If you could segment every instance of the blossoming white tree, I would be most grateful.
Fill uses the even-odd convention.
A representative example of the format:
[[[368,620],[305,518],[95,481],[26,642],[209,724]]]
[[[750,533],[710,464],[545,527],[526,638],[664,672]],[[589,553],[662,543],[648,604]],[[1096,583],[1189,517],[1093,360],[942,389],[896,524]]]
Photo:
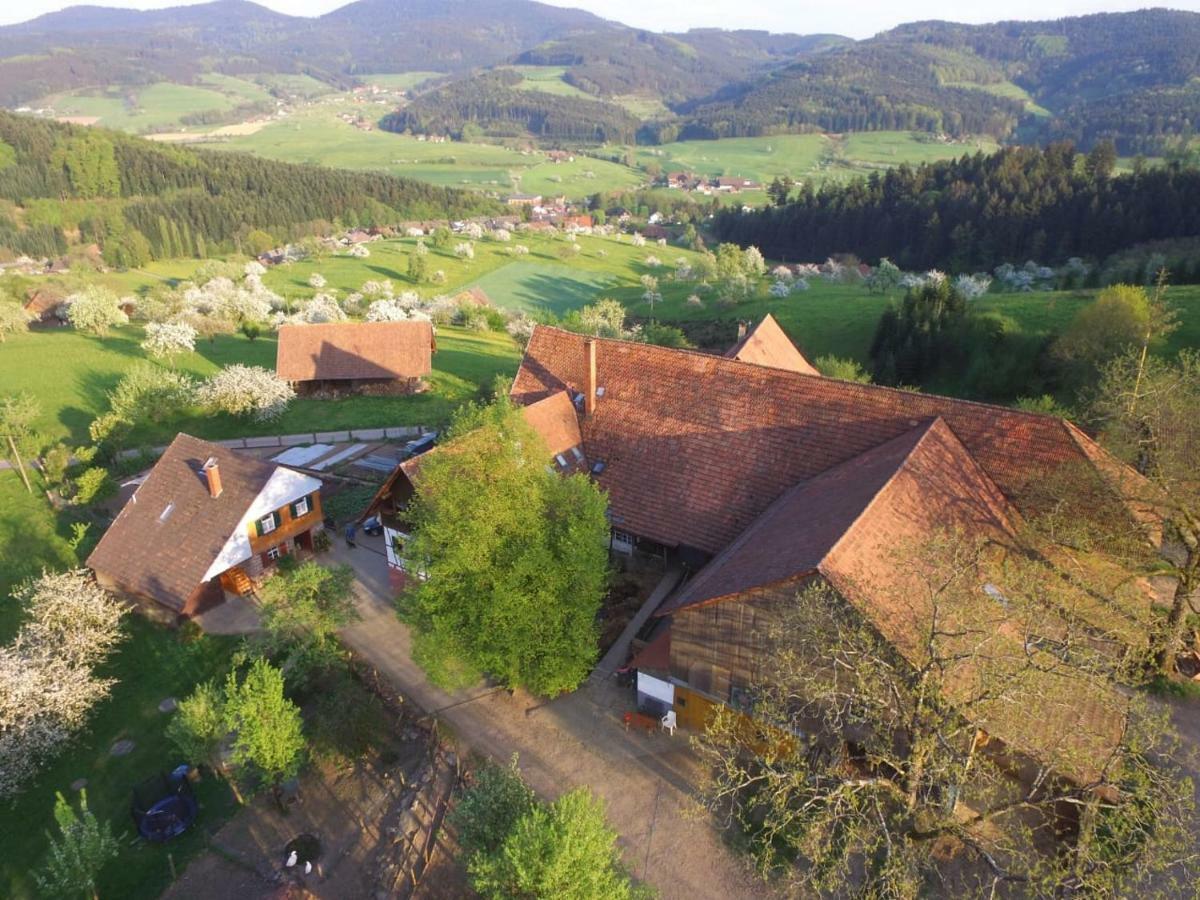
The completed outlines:
[[[365,244],[355,244],[348,250],[348,255],[354,258],[360,259],[364,259],[370,256],[369,250]]]
[[[198,333],[190,324],[176,321],[163,323],[153,322],[147,324],[145,330],[145,338],[141,344],[142,348],[155,358],[169,358],[182,353],[193,352]]]
[[[309,277],[307,281],[308,285],[313,288],[319,290],[326,286],[326,279],[319,273],[314,272]]]
[[[745,249],[743,253],[743,267],[747,275],[760,277],[766,272],[766,266],[764,258],[760,250],[754,246],[750,246]]]
[[[304,305],[301,314],[304,321],[310,324],[316,324],[343,321],[347,319],[346,314],[332,294],[323,292],[317,294]]]
[[[260,263],[256,260],[251,260],[245,264],[243,271],[246,277],[255,276],[260,277],[265,274],[267,270],[265,266]]]
[[[776,281],[769,287],[769,292],[772,297],[779,298],[784,298],[790,295],[791,291],[791,285],[783,281]]]
[[[454,249],[455,255],[460,258],[473,259],[475,254],[473,244],[468,241],[458,243]]]
[[[491,232],[492,239],[504,243],[511,241],[511,233],[508,229],[502,228],[497,228]]]
[[[107,335],[109,329],[127,323],[129,318],[121,308],[121,300],[113,291],[98,285],[91,285],[66,297],[67,317],[74,328],[101,336]]]
[[[376,322],[403,321],[408,319],[408,310],[393,298],[377,300],[371,303],[364,318],[365,322]]]
[[[85,570],[47,573],[16,590],[12,597],[25,608],[26,619],[13,642],[0,650],[0,797],[12,796],[42,765],[61,750],[85,723],[89,712],[109,691],[114,680],[95,677],[94,673],[121,639],[120,620],[126,608],[99,587]]]
[[[296,394],[290,384],[268,369],[238,364],[226,367],[201,384],[197,392],[197,399],[200,404],[212,411],[220,411],[242,416],[250,416],[259,421],[267,421],[280,417]]]

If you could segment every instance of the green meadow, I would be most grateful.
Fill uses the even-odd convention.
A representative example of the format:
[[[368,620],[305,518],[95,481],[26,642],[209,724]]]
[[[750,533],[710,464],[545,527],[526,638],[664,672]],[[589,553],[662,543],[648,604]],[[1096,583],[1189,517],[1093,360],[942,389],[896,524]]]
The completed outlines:
[[[197,86],[161,82],[142,87],[110,87],[50,95],[39,101],[38,105],[53,107],[57,115],[98,117],[100,125],[125,131],[143,132],[179,126],[181,117],[191,114],[213,111],[228,111],[242,103],[270,100],[270,94],[260,86],[250,81],[217,74],[204,75]]]

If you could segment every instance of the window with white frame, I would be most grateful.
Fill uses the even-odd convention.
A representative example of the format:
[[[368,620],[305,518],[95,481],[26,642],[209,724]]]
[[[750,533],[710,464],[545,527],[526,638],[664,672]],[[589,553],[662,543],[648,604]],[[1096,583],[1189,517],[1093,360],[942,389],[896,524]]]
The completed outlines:
[[[277,546],[267,551],[267,559],[270,561],[276,561],[282,556],[282,548]]]
[[[260,535],[264,535],[274,531],[277,527],[277,519],[275,513],[272,513],[260,519],[258,523]]]
[[[296,501],[293,505],[293,517],[298,518],[306,515],[309,511],[309,500],[307,496]]]

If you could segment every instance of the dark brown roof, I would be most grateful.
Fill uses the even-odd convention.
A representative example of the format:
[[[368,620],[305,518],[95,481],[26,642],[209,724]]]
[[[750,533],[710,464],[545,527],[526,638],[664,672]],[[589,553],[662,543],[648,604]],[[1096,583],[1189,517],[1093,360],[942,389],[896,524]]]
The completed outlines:
[[[416,378],[429,374],[434,343],[432,324],[420,321],[366,323],[336,323],[305,325],[285,325],[279,329],[277,352],[277,374],[288,381]]]
[[[768,314],[724,355],[733,359],[811,375],[821,374],[794,345],[772,315]]]
[[[594,337],[597,348],[597,386],[605,388],[592,416],[580,421],[585,454],[593,464],[605,464],[598,481],[609,493],[614,526],[670,546],[685,545],[715,554],[729,544],[786,490],[903,434],[940,415],[979,465],[1011,500],[1033,477],[1065,462],[1086,460],[1077,438],[1062,419],[984,404],[812,376],[700,353]],[[583,336],[539,325],[534,331],[512,389],[517,403],[529,403],[565,389],[575,393],[584,391],[586,359]]]
[[[132,498],[128,501],[88,559],[87,566],[112,580],[131,593],[148,596],[171,608],[182,610],[189,596],[198,588],[205,574],[278,466],[182,433],[169,446]],[[216,498],[211,497],[201,466],[212,457],[218,461],[223,492]]]

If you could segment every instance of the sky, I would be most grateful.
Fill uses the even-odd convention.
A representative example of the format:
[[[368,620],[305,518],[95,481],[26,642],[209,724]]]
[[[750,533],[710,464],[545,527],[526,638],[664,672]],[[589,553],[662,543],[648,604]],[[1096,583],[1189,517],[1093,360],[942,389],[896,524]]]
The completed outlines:
[[[977,23],[1006,19],[1045,19],[1107,11],[1126,11],[1157,5],[1200,12],[1200,0],[1170,0],[1154,2],[1131,0],[1001,0],[908,0],[903,4],[890,0],[841,0],[819,3],[796,0],[592,0],[544,0],[555,5],[582,8],[629,25],[659,31],[682,31],[694,27],[751,28],[804,34],[837,33],[861,39],[905,22],[932,19]],[[0,12],[0,24],[18,22],[71,4],[56,0],[26,0],[22,3],[4,4]],[[345,4],[348,0],[266,0],[260,4],[292,15],[318,15]],[[99,5],[146,8],[180,5],[178,0],[89,0]]]

